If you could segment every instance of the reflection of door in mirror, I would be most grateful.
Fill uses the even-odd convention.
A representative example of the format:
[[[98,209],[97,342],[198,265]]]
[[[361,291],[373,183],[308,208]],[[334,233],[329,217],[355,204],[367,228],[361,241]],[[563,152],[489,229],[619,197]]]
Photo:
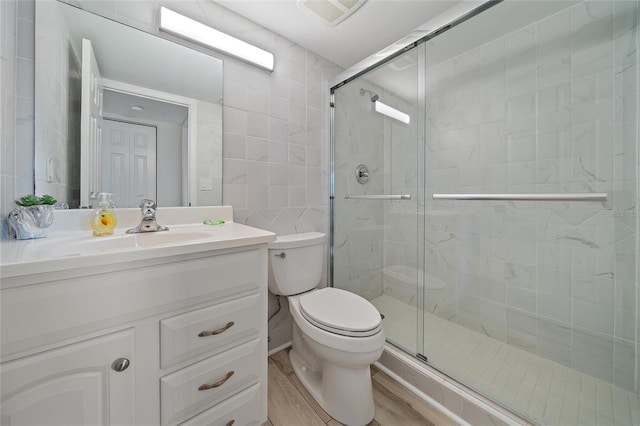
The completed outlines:
[[[102,192],[113,193],[112,199],[117,207],[138,207],[143,199],[157,199],[156,192],[156,127],[135,124],[105,119],[103,123],[103,133],[101,158]]]
[[[145,192],[152,194],[146,197],[156,200],[158,207],[188,205],[188,192],[185,183],[188,179],[187,155],[189,151],[189,108],[178,103],[167,94],[156,91],[150,92],[144,88],[131,85],[119,86],[113,81],[102,80],[105,84],[103,110],[105,133],[108,120],[119,122],[115,125],[125,126],[127,122],[133,126],[132,141],[141,145],[146,137],[140,129],[152,128],[155,136],[156,144],[156,156],[150,165],[138,151],[134,164],[128,163],[135,169],[108,179],[123,179],[121,183],[106,182],[106,170],[102,172],[102,192],[114,192],[115,199],[123,199],[120,203],[116,202],[117,207],[137,207]],[[125,188],[134,188],[139,201],[127,201],[127,196],[117,194]],[[121,137],[110,130],[110,135],[104,134],[103,145],[107,143],[108,138]],[[128,176],[136,180],[127,183],[123,180]],[[107,161],[116,161],[115,157],[109,160],[103,158],[103,168]],[[156,187],[157,191],[144,188]],[[141,174],[144,170],[153,172]],[[103,154],[107,151],[103,147]],[[118,86],[117,90],[112,86]]]
[[[101,186],[99,180],[100,173],[99,168],[99,161],[102,126],[102,94],[101,77],[97,61],[90,40],[82,39],[82,72],[81,95],[81,163],[87,167],[81,167],[80,176],[80,207],[89,207],[94,204]]]

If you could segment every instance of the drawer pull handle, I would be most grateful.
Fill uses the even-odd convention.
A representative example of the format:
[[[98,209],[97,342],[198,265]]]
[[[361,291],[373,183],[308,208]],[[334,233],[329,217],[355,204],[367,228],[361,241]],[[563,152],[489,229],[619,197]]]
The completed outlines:
[[[233,419],[229,421],[226,424],[226,426],[232,426],[235,422],[235,420]]]
[[[234,375],[235,371],[229,371],[224,378],[221,379],[211,384],[205,384],[201,385],[198,389],[200,391],[208,390],[214,388],[220,387],[221,386]]]
[[[230,328],[235,324],[232,320],[231,322],[229,322],[223,327],[216,330],[210,331],[202,331],[197,335],[200,337],[206,337],[208,336],[221,334]]]

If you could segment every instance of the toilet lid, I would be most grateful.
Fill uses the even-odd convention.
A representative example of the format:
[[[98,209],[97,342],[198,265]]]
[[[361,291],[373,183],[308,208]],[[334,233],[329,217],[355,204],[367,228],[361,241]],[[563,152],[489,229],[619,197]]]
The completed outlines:
[[[358,337],[364,337],[373,335],[379,332],[382,327],[381,316],[375,307],[365,299],[353,293],[339,289],[328,287],[307,293],[300,297],[300,309],[303,316],[314,325],[326,331],[337,334]]]

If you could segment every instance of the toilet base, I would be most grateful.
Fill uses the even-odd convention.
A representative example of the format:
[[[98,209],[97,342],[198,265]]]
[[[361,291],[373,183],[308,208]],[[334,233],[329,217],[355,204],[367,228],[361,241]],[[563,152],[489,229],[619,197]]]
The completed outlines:
[[[324,361],[320,370],[311,368],[305,364],[304,359],[295,351],[295,344],[289,355],[294,372],[304,386],[323,409],[336,420],[350,426],[362,426],[371,422],[375,414],[371,377],[369,366],[355,369],[341,367]]]

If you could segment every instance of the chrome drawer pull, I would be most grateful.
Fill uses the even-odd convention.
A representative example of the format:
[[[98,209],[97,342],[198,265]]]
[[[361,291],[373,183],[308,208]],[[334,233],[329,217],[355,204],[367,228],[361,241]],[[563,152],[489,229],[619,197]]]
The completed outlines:
[[[126,358],[119,358],[112,362],[111,368],[115,371],[118,372],[122,372],[126,370],[129,366],[130,364],[130,360]]]
[[[200,391],[208,390],[214,388],[220,387],[221,386],[234,375],[235,371],[229,371],[224,378],[221,379],[211,384],[205,384],[201,385],[198,389]]]
[[[226,424],[226,426],[232,426],[235,422],[235,420],[233,419],[229,421]]]
[[[210,331],[202,331],[197,335],[200,337],[206,337],[208,336],[220,334],[224,332],[230,328],[235,324],[232,320],[231,322],[229,322],[223,327],[216,330]]]

